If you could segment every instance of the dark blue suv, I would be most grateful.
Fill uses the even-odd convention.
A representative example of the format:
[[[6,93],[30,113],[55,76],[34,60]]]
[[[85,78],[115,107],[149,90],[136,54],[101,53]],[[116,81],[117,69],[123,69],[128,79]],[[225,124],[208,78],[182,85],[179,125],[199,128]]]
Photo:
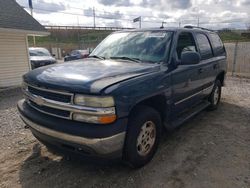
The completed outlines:
[[[34,136],[47,146],[62,151],[70,151],[89,156],[115,158],[119,157],[134,167],[141,167],[151,160],[157,149],[163,129],[171,130],[177,127],[187,120],[206,108],[212,110],[217,108],[221,97],[221,88],[224,84],[227,64],[225,48],[217,33],[203,28],[185,27],[187,28],[165,28],[121,31],[111,34],[97,46],[87,59],[39,68],[30,72],[23,76],[23,91],[25,95],[25,99],[18,102],[18,108],[22,119],[30,128]]]

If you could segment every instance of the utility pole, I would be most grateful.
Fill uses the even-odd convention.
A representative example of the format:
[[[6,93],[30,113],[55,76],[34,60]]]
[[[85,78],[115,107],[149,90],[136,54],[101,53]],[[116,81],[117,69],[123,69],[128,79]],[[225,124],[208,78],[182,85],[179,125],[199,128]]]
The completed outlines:
[[[93,7],[93,17],[94,29],[96,27],[95,14],[95,7]]]
[[[33,7],[32,0],[28,0],[30,10],[31,14],[32,18],[33,16]],[[34,34],[33,36],[33,42],[34,48],[36,45],[36,40]]]
[[[139,26],[140,30],[141,28],[141,19],[142,19],[140,15]]]
[[[181,21],[179,21],[179,27],[181,27]]]
[[[198,27],[200,26],[200,21],[198,16],[197,28]]]

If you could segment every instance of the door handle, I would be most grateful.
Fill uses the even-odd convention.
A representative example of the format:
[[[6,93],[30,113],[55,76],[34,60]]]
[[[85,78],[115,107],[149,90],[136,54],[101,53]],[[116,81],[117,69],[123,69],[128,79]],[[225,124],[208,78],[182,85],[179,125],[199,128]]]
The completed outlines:
[[[202,69],[201,67],[198,71],[199,73],[203,73],[204,71],[203,67]]]

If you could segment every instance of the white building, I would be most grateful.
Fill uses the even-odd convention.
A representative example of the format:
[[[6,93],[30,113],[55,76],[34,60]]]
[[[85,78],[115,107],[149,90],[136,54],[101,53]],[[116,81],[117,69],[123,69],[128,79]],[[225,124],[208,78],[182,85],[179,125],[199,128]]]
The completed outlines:
[[[21,84],[22,76],[24,74],[30,70],[27,35],[45,36],[49,34],[41,24],[33,18],[21,7],[13,0],[0,0],[0,62],[0,88],[8,87],[13,86],[17,86]]]

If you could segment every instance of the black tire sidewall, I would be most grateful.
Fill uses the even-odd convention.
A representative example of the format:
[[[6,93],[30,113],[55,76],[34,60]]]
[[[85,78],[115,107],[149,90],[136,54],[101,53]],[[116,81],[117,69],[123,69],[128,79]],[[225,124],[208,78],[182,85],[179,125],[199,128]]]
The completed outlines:
[[[129,118],[128,126],[124,150],[124,157],[125,161],[129,163],[129,165],[135,168],[138,168],[143,166],[150,161],[153,157],[157,149],[160,139],[162,127],[161,129],[161,120],[160,116],[158,112],[152,108],[147,106],[138,106],[131,114]],[[146,121],[151,121],[155,124],[156,128],[156,139],[154,145],[151,150],[146,156],[142,156],[138,154],[136,145],[137,143],[137,139],[140,133],[141,128]]]
[[[221,99],[221,93],[222,89],[221,86],[221,82],[218,80],[216,80],[211,94],[209,98],[209,102],[211,103],[209,107],[210,111],[211,110],[217,109]],[[219,98],[216,104],[214,104],[214,97],[215,91],[218,86],[219,92]]]

